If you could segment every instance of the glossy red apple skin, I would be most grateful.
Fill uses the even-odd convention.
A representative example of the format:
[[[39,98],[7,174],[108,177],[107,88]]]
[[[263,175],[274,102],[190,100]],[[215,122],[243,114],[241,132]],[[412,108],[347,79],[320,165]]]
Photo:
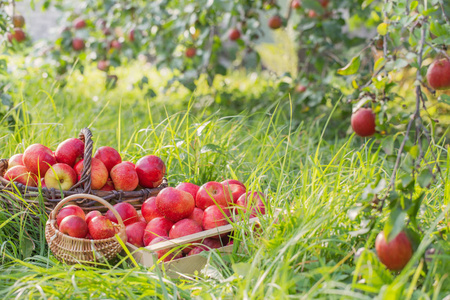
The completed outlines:
[[[251,209],[251,216],[249,217],[254,217],[258,215],[258,213],[262,214],[264,215],[266,211],[265,205],[263,201],[264,198],[265,200],[265,195],[261,193],[257,192],[251,192],[251,191],[247,193],[240,196],[236,203],[236,205],[240,207],[243,211],[245,213],[249,209]]]
[[[236,180],[227,180],[221,183],[225,186],[225,192],[228,197],[227,196],[227,202],[230,203],[229,198],[230,200],[230,195],[231,197],[232,203],[236,203],[240,196],[246,192],[246,187],[240,182]]]
[[[198,191],[200,188],[199,186],[191,183],[185,182],[183,182],[176,186],[176,189],[184,191],[190,193],[193,197],[195,200]]]
[[[139,179],[136,170],[130,164],[126,163],[120,163],[111,168],[110,176],[114,184],[115,189],[125,191],[131,191],[135,190],[139,183]]]
[[[156,227],[151,227],[153,226],[149,223],[148,223],[145,229],[144,235],[143,238],[144,245],[147,246],[151,243],[152,240],[158,237],[161,237],[168,236],[168,231],[167,231],[162,228]]]
[[[388,244],[384,235],[383,231],[378,234],[375,243],[375,248],[378,256],[380,260],[389,270],[398,271],[402,270],[410,260],[413,254],[413,249],[411,243],[408,238],[405,232],[401,232],[392,240]]]
[[[329,4],[329,0],[319,0],[319,2],[323,8],[327,8],[328,4]]]
[[[108,171],[102,161],[99,160],[95,158],[91,158],[91,188],[95,190],[98,190],[102,188],[106,183],[109,175],[108,176]],[[84,160],[80,160],[79,162],[75,164],[74,169],[80,178],[83,170],[83,166]]]
[[[159,212],[156,206],[156,197],[149,197],[143,204],[141,208],[142,215],[145,219],[148,223],[149,222],[153,219],[159,217],[164,217],[164,215]]]
[[[427,73],[427,80],[430,87],[436,90],[445,90],[450,89],[450,59],[444,58],[433,62],[429,67]]]
[[[204,210],[208,207],[212,205],[220,205],[227,206],[229,202],[231,202],[229,195],[226,191],[225,186],[218,182],[210,181],[212,182],[208,182],[201,186],[197,193],[195,200],[197,207]]]
[[[358,136],[363,137],[369,137],[376,133],[375,115],[371,109],[364,108],[360,108],[359,110],[352,114],[351,121],[351,125],[354,131]]]
[[[186,57],[191,58],[195,56],[196,54],[196,49],[192,47],[188,48],[187,48],[185,53]]]
[[[83,210],[78,206],[74,205],[67,205],[60,210],[57,215],[57,225],[59,226],[62,220],[66,217],[71,215],[75,215],[81,217],[84,221],[85,219],[85,214]]]
[[[171,260],[177,259],[182,257],[182,255],[181,251],[177,250],[176,250],[163,259],[164,262],[172,261]],[[162,237],[157,237],[152,240],[149,244],[149,245],[153,245],[164,241],[170,240],[170,238],[166,236],[160,236]],[[160,259],[167,253],[171,250],[170,248],[168,249],[160,250],[156,251],[156,253],[158,257],[158,259]]]
[[[124,161],[121,163],[125,163],[128,164],[134,168],[136,168],[135,164],[129,161]]]
[[[241,181],[233,179],[228,179],[223,181],[222,180],[221,184],[226,185],[233,185],[231,184],[239,185],[246,189],[246,187]]]
[[[195,207],[192,213],[188,218],[189,219],[194,220],[196,222],[201,226],[202,226],[203,218],[204,211],[201,209],[197,207]]]
[[[85,47],[85,43],[83,39],[79,38],[74,38],[72,41],[72,46],[73,50],[78,51],[80,51],[84,49]]]
[[[167,187],[160,191],[156,198],[156,204],[157,210],[172,222],[176,222],[182,219],[189,217],[193,211],[195,206],[195,202],[191,194],[171,187]]]
[[[120,155],[117,150],[111,147],[107,146],[103,146],[99,148],[98,148],[95,154],[94,153],[94,158],[101,160],[109,172],[110,172],[113,167],[118,164],[122,162],[122,159]]]
[[[115,190],[115,187],[113,182],[111,178],[108,178],[106,184],[99,190],[106,191],[110,191]]]
[[[77,19],[73,22],[73,24],[75,29],[81,29],[86,27],[86,21],[83,19],[79,19],[81,18]]]
[[[74,138],[70,138],[60,143],[55,151],[55,157],[57,162],[66,164],[72,167],[79,161],[83,159],[84,153],[84,143],[79,139]]]
[[[163,217],[157,217],[148,222],[149,225],[148,226],[152,228],[158,228],[162,229],[167,232],[167,236],[169,233],[169,232],[173,226],[174,224],[175,223]]]
[[[234,28],[230,30],[228,35],[230,40],[233,41],[234,41],[238,40],[241,36],[241,34],[239,30],[235,28]]]
[[[268,26],[272,29],[279,29],[282,25],[282,21],[280,16],[276,15],[270,18],[268,22]]]
[[[20,28],[14,28],[12,33],[8,33],[7,35],[9,42],[13,43],[11,42],[14,40],[19,43],[23,42],[26,38],[26,35],[24,31]]]
[[[202,227],[206,230],[222,226],[229,224],[228,218],[229,219],[231,215],[228,209],[224,206],[220,206],[220,209],[217,205],[213,205],[205,209],[203,217]]]
[[[139,185],[145,188],[153,188],[158,187],[166,172],[166,167],[163,161],[157,156],[153,155],[149,155],[143,157],[137,161],[136,166],[136,171],[138,175],[139,179]]]
[[[31,187],[37,187],[38,180],[36,176],[28,171],[26,167],[22,165],[17,165],[10,168],[5,172],[4,177],[5,179],[25,185]]]
[[[215,249],[223,247],[219,240],[210,238],[208,238],[203,241],[203,245],[197,246],[190,251],[187,256],[190,256],[198,254],[204,251],[210,251],[211,249]]]
[[[87,225],[85,220],[82,218],[76,215],[70,215],[63,219],[60,225],[59,226],[59,231],[72,237],[81,238],[85,238],[88,233],[88,225]]]
[[[101,212],[96,210],[92,211],[91,211],[85,215],[85,219],[87,224],[89,224],[91,220],[95,217],[100,216],[102,216]]]
[[[144,235],[145,229],[147,225],[145,222],[139,222],[141,221],[134,223],[127,226],[126,227],[126,234],[128,239],[127,241],[137,247],[144,247],[143,237]]]
[[[8,161],[8,168],[11,168],[15,166],[20,165],[24,166],[23,161],[23,154],[16,154],[12,156],[11,156],[9,160]]]
[[[25,166],[30,172],[39,176],[40,177],[44,177],[46,172],[50,167],[56,163],[56,160],[54,156],[52,151],[47,147],[40,144],[33,144],[26,149],[23,156],[23,162]]]
[[[96,240],[105,239],[113,237],[115,235],[115,231],[114,227],[112,223],[107,217],[103,216],[98,216],[96,217],[95,217],[89,222],[88,227],[89,232],[93,239]]]
[[[61,163],[56,163],[46,172],[45,177],[45,181],[47,188],[62,189],[60,190],[66,191],[70,189],[77,181],[77,175],[75,171],[72,167],[67,164]]]
[[[172,240],[173,239],[193,234],[200,232],[203,230],[201,226],[195,221],[190,219],[182,219],[174,224],[169,232],[169,236]]]
[[[139,221],[139,217],[137,212],[135,208],[130,204],[125,202],[121,202],[123,203],[118,203],[113,206],[122,218],[123,222],[126,226],[134,223]],[[115,216],[110,209],[109,209],[105,215],[110,221],[115,223],[118,224],[117,218]]]

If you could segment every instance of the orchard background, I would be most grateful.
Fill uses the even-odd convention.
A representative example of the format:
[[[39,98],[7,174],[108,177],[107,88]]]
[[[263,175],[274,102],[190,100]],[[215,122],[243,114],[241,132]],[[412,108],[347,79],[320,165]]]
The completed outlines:
[[[124,158],[134,162],[146,154],[156,154],[165,160],[170,187],[186,181],[198,184],[232,178],[241,180],[252,190],[262,190],[267,196],[268,218],[259,237],[252,230],[235,224],[244,252],[225,257],[203,252],[210,259],[207,267],[195,277],[172,280],[150,268],[135,265],[124,259],[102,267],[68,266],[58,262],[46,246],[43,225],[35,227],[29,213],[13,214],[0,207],[0,295],[4,298],[106,298],[110,299],[151,298],[281,298],[434,299],[448,299],[450,288],[449,201],[450,69],[429,75],[447,82],[438,87],[427,75],[433,62],[448,63],[450,38],[450,2],[442,0],[394,0],[187,1],[67,1],[17,2],[0,0],[0,123],[0,157],[8,158],[34,143],[43,143],[54,150],[60,141],[76,136],[81,128],[89,126],[93,132],[95,146],[108,145],[117,148]],[[390,242],[400,234],[407,234],[414,254],[402,270],[390,271],[379,261],[374,241],[381,231]],[[59,17],[58,25],[42,39],[33,39],[26,17],[22,30],[12,19],[25,5],[37,11],[45,10],[44,16]],[[375,117],[375,134],[361,138],[352,131],[352,115],[363,108],[371,109]],[[286,213],[276,223],[273,216],[275,207]],[[34,211],[36,215],[46,218],[42,211]]]

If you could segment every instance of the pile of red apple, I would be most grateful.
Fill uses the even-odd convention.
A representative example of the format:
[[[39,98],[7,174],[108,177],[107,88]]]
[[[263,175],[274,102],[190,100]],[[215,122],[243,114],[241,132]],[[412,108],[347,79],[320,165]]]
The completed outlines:
[[[55,152],[42,144],[34,144],[28,147],[23,154],[16,154],[9,159],[8,168],[4,175],[7,180],[14,181],[30,187],[36,187],[40,184],[43,187],[68,190],[80,180],[83,169],[84,144],[80,139],[70,138],[58,145]],[[165,163],[158,157],[151,154],[143,157],[135,164],[127,161],[123,162],[119,153],[112,147],[105,146],[98,148],[91,161],[91,189],[109,191],[113,190],[132,191],[138,188],[154,188],[160,186],[166,171]]]

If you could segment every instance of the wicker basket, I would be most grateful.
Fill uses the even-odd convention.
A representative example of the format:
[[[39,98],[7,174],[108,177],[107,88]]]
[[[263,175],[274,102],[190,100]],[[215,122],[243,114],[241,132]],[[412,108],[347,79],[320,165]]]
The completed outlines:
[[[59,211],[67,202],[79,199],[87,199],[101,203],[110,210],[111,210],[117,219],[119,224],[115,227],[116,233],[124,243],[127,242],[126,229],[122,219],[118,212],[106,201],[96,196],[88,194],[77,194],[68,197],[59,202],[55,209],[51,212],[45,228],[45,234],[48,245],[52,252],[59,261],[69,264],[83,263],[84,264],[97,263],[110,260],[122,251],[122,247],[115,236],[110,238],[99,240],[94,240],[79,238],[75,238],[68,235],[64,234],[58,230],[56,217]]]
[[[81,193],[95,195],[113,204],[121,202],[127,202],[133,205],[136,209],[140,209],[143,202],[151,196],[155,196],[164,188],[168,186],[167,181],[165,178],[159,187],[155,188],[144,188],[139,190],[126,192],[122,191],[111,191],[91,190],[91,164],[93,147],[92,134],[88,128],[85,128],[80,131],[79,139],[85,143],[83,170],[80,180],[69,191],[62,191],[53,188],[49,189],[48,188],[28,187],[19,183],[12,185],[10,181],[2,178],[8,167],[8,159],[0,159],[0,202],[6,204],[8,210],[14,213],[27,209],[31,210],[35,208],[44,206],[47,213],[50,213],[60,202],[62,198]],[[103,205],[99,206],[98,202],[90,200],[86,197],[75,202],[86,212],[94,210],[105,212],[108,208]]]

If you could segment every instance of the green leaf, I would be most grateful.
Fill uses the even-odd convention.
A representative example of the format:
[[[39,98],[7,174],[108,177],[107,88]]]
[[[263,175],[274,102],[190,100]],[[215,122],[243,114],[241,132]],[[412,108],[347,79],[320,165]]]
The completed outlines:
[[[446,30],[442,25],[437,22],[431,22],[430,25],[430,29],[431,33],[437,36],[438,37],[445,35],[446,35],[447,31]]]
[[[394,238],[403,230],[405,223],[405,218],[408,214],[397,206],[396,208],[392,210],[388,219],[384,227],[384,233],[388,243]]]
[[[417,159],[419,155],[419,149],[418,145],[414,145],[409,151],[409,154],[415,159]]]
[[[419,1],[412,1],[410,5],[410,11],[414,11],[417,7],[419,3],[417,2]]]
[[[363,9],[367,8],[370,4],[374,2],[374,0],[366,0],[362,3],[362,7],[361,5],[362,9]]]
[[[442,94],[438,99],[438,101],[443,102],[450,105],[450,95]]]
[[[416,199],[414,199],[412,204],[409,208],[407,212],[408,215],[410,219],[414,226],[415,227],[417,227],[416,220],[417,215],[421,204],[425,195],[425,193],[421,193]]]
[[[378,71],[380,68],[384,66],[385,62],[386,61],[384,57],[381,57],[375,62],[374,67],[374,72]]]
[[[388,24],[386,23],[382,23],[378,25],[377,30],[378,34],[382,35],[380,36],[385,36],[388,32]]]
[[[319,2],[320,1],[314,0],[302,0],[302,6],[306,9],[313,10],[319,14],[323,14],[325,12],[324,9]]]
[[[417,179],[417,180],[419,184],[422,188],[427,188],[430,184],[433,178],[433,176],[428,169],[424,169],[419,175]]]
[[[341,75],[352,75],[356,73],[359,69],[361,63],[360,56],[356,56],[354,57],[353,57],[349,64],[347,64],[344,68],[338,69],[337,73]]]

